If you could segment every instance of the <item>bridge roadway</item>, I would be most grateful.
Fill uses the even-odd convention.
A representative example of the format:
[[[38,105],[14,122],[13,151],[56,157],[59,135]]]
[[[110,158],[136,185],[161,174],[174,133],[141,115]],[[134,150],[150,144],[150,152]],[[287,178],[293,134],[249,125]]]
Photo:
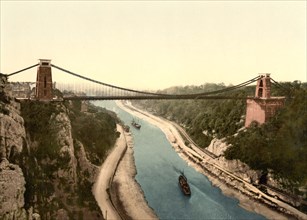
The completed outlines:
[[[225,99],[240,99],[244,100],[249,98],[251,97],[242,97],[222,96],[214,96],[194,95],[112,95],[108,96],[104,95],[105,96],[64,96],[63,99],[66,100],[158,100],[167,99],[171,100],[178,99]]]

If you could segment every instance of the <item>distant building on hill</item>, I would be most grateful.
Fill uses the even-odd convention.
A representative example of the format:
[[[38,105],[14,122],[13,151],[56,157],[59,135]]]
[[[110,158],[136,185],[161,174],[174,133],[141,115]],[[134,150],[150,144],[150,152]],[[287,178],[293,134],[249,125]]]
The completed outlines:
[[[264,74],[266,75],[261,75],[261,77],[257,82],[255,97],[249,97],[247,100],[246,114],[245,123],[245,127],[249,127],[252,122],[254,121],[260,124],[262,124],[266,122],[273,116],[274,116],[277,110],[284,106],[285,98],[286,97],[271,97],[271,81],[270,74]]]
[[[29,97],[34,96],[34,93],[35,83],[29,82],[10,82],[10,91],[13,97],[20,98],[31,98]]]

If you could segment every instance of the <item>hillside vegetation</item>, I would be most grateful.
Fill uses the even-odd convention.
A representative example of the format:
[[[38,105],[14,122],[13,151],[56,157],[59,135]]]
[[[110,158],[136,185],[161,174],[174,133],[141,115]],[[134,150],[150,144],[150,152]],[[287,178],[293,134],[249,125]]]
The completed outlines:
[[[291,189],[307,184],[307,119],[307,85],[295,82],[291,83],[281,83],[281,87],[272,87],[272,96],[287,96],[286,106],[280,111],[267,123],[260,126],[256,124],[247,129],[240,130],[244,125],[246,106],[246,101],[238,99],[220,100],[170,100],[138,101],[134,103],[147,110],[181,124],[198,145],[205,148],[214,137],[219,138],[224,138],[231,145],[225,153],[226,159],[238,159],[248,164],[251,168],[261,170],[266,174],[269,170],[274,174],[276,179],[280,180]],[[173,93],[191,93],[203,91],[211,91],[227,87],[222,84],[206,84],[201,86],[174,87],[163,91]],[[226,94],[236,97],[245,96],[249,95],[254,96],[255,87],[252,86]]]
[[[73,138],[79,140],[83,145],[86,151],[88,159],[95,165],[100,166],[104,160],[107,153],[109,149],[113,147],[117,138],[120,134],[116,130],[116,122],[119,122],[119,120],[116,115],[116,114],[103,108],[95,106],[89,103],[87,114],[80,111],[81,105],[81,101],[75,101],[70,104],[66,103],[67,108],[70,110],[68,115],[71,121],[72,127],[72,132]]]
[[[239,159],[248,164],[251,168],[261,170],[267,172],[270,168],[277,177],[283,179],[282,183],[286,186],[293,187],[307,184],[307,127],[307,90],[302,88],[293,90],[293,99],[287,100],[286,106],[282,109],[268,122],[261,126],[253,125],[245,131],[240,131],[236,137],[229,137],[228,142],[232,145],[225,153],[226,159]]]
[[[213,138],[214,137],[222,138],[233,134],[245,124],[241,117],[245,114],[245,99],[206,100],[196,99],[194,100],[154,100],[138,101],[134,104],[141,106],[143,108],[156,114],[174,121],[182,125],[197,144],[202,147],[207,147]],[[223,84],[214,84],[210,83],[198,87],[196,86],[174,87],[165,90],[162,92],[180,94],[197,93],[207,91],[213,91],[227,87]],[[248,95],[253,95],[254,91],[254,87],[247,87],[247,88],[229,93],[226,95],[237,97],[245,97]]]
[[[84,167],[79,163],[81,142],[84,148],[86,156],[92,164],[101,165],[108,150],[113,147],[117,137],[116,128],[117,117],[106,110],[90,105],[88,112],[80,112],[81,103],[77,101],[75,102],[58,103],[28,102],[22,103],[21,114],[23,116],[28,139],[21,155],[14,159],[16,164],[19,164],[23,171],[26,181],[25,204],[26,209],[33,207],[35,212],[39,213],[42,219],[58,219],[65,218],[66,213],[70,219],[102,219],[101,212],[92,193],[93,180],[95,177],[95,173],[91,173],[91,169]],[[98,166],[94,172],[98,171]]]

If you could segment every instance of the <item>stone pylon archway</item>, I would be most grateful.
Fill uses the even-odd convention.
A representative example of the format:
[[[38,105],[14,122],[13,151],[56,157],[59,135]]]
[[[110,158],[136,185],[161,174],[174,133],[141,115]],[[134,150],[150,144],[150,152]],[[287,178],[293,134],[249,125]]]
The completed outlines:
[[[53,91],[52,93],[53,87],[51,69],[51,60],[44,59],[40,59],[40,62],[37,71],[37,76],[36,85],[35,96],[37,100],[47,101],[53,99]]]

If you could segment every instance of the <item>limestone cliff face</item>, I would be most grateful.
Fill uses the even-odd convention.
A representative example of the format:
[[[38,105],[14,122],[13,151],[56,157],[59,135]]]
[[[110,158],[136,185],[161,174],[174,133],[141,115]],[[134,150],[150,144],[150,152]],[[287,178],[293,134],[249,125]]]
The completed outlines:
[[[226,157],[219,157],[218,160],[219,164],[226,168],[228,170],[235,174],[237,176],[250,183],[257,184],[258,184],[259,180],[261,176],[261,172],[259,171],[253,170],[246,164],[238,160],[228,160],[224,158]]]
[[[18,103],[10,94],[6,77],[0,74],[0,219],[17,220],[22,219],[100,219],[102,216],[94,198],[90,196],[91,192],[91,185],[94,181],[99,169],[87,160],[85,151],[82,144],[73,138],[71,121],[68,116],[69,111],[63,103],[50,103],[28,102]],[[26,115],[23,119],[25,109],[27,109]],[[26,120],[27,126],[24,125]]]
[[[5,219],[25,219],[27,214],[24,208],[24,200],[25,184],[25,180],[22,172],[19,166],[9,163],[9,160],[3,159],[0,164],[0,218],[1,216]]]
[[[30,155],[25,155],[24,171],[27,170],[26,180],[29,184],[29,195],[26,202],[33,205],[33,211],[39,213],[42,219],[77,219],[82,217],[84,219],[95,219],[101,215],[91,208],[96,204],[93,196],[93,202],[90,197],[91,191],[91,184],[96,177],[96,173],[94,169],[89,169],[86,167],[91,167],[91,164],[86,164],[87,161],[82,144],[73,138],[71,121],[68,115],[70,110],[62,103],[39,103],[32,102],[28,103],[23,103],[24,113],[33,114],[37,113],[43,115],[44,124],[37,119],[32,119],[27,116],[27,121],[30,125],[28,129],[33,125],[41,126],[42,131],[36,130],[31,132],[27,135],[32,135],[30,146]],[[43,189],[42,191],[36,189]]]
[[[71,124],[63,106],[59,105],[58,107],[61,108],[61,112],[57,114],[53,114],[50,119],[50,129],[56,131],[56,140],[58,145],[60,149],[59,152],[59,156],[60,158],[64,158],[66,157],[70,158],[68,162],[65,167],[61,167],[57,170],[57,174],[59,178],[64,178],[68,180],[72,183],[76,183],[77,181],[77,172],[76,174],[77,166],[77,161],[75,155],[74,149],[74,145],[71,130]]]
[[[86,172],[92,175],[86,175],[87,180],[93,183],[98,175],[99,167],[94,165],[87,159],[85,151],[83,145],[80,141],[73,139],[71,122],[68,116],[68,113],[66,108],[60,105],[59,108],[61,108],[61,112],[57,114],[53,114],[50,120],[51,124],[50,125],[51,129],[57,131],[56,135],[56,139],[60,149],[59,152],[59,157],[62,158],[68,156],[70,159],[65,169],[58,169],[58,177],[64,177],[68,179],[72,182],[78,182],[77,173],[77,169],[80,169],[79,172]]]
[[[26,133],[25,135],[24,121],[20,114],[20,103],[15,102],[13,98],[7,95],[7,83],[6,78],[2,76],[0,79],[0,135],[1,139],[0,146],[0,157],[8,159],[16,153],[21,153],[23,145],[25,141]]]
[[[222,139],[220,139],[214,138],[211,142],[209,146],[207,147],[207,151],[208,150],[217,156],[221,156],[225,153],[224,152],[227,148],[228,147],[226,143],[222,141],[224,140]]]
[[[259,184],[262,177],[262,171],[253,170],[246,164],[238,160],[227,160],[223,155],[228,146],[224,141],[214,138],[211,142],[207,149],[208,150],[217,156],[217,157],[215,162],[220,166],[246,181],[253,184]],[[291,192],[283,188],[278,180],[274,179],[272,173],[269,172],[266,177],[266,185],[271,187],[266,188],[267,193],[278,198],[294,206],[299,206],[302,199],[296,196],[291,194]],[[227,182],[229,180],[223,179]],[[277,189],[278,190],[274,190],[274,188]]]
[[[76,156],[80,170],[80,171],[83,175],[89,182],[94,183],[99,173],[99,167],[91,163],[86,156],[86,153],[84,149],[83,144],[79,141],[75,141]],[[90,174],[92,175],[89,175]]]
[[[21,169],[18,165],[11,163],[15,156],[21,152],[25,143],[26,137],[23,118],[20,115],[20,104],[14,101],[14,99],[8,94],[7,81],[6,77],[1,75],[0,78],[0,217],[7,219],[26,219],[27,214],[24,208],[25,179]]]
[[[227,160],[223,155],[225,151],[228,147],[228,145],[222,140],[214,138],[211,142],[207,149],[208,150],[217,156],[217,161],[219,164],[221,166],[235,174],[237,176],[251,183],[258,183],[259,180],[261,175],[261,172],[250,169],[249,166],[242,162],[238,160]]]
[[[1,158],[6,158],[8,159],[16,154],[21,152],[24,144],[25,142],[25,137],[26,137],[23,118],[19,116],[18,110],[14,108],[10,105],[6,105],[6,109],[8,109],[9,113],[8,115],[1,113],[0,114],[0,129],[1,145],[0,143],[1,151],[0,150]]]
[[[248,165],[244,163],[239,160],[227,160],[223,155],[226,150],[227,150],[228,146],[225,142],[224,139],[219,139],[215,138],[211,141],[210,145],[206,149],[211,152],[215,155],[217,156],[217,161],[221,166],[230,171],[239,177],[243,179],[248,182],[258,184],[259,180],[260,179],[262,174],[260,171],[252,170]],[[282,189],[283,187],[275,180],[274,179],[271,173],[269,172],[267,176],[267,184],[274,187]]]

